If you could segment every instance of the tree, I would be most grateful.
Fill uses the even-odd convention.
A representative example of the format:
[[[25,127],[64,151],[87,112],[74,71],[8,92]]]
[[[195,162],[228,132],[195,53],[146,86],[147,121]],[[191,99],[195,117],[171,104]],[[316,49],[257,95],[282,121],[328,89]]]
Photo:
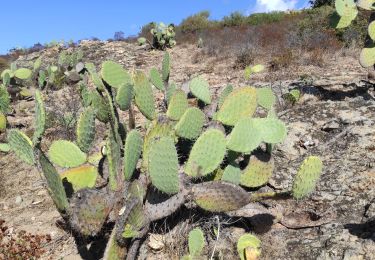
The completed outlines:
[[[119,32],[115,32],[114,36],[114,40],[117,41],[121,41],[125,40],[125,33],[121,31],[117,31]]]
[[[309,3],[311,4],[312,8],[316,8],[326,5],[331,5],[331,7],[334,3],[334,0],[310,0]]]

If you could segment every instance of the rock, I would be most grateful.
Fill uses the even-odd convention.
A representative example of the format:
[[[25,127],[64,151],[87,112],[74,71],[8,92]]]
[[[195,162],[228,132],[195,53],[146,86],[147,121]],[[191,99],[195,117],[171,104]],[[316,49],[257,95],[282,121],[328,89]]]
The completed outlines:
[[[17,204],[21,204],[23,200],[21,196],[17,196],[15,200],[16,205]]]
[[[165,246],[163,240],[163,236],[158,234],[151,234],[149,239],[148,246],[153,250],[158,251],[164,248]]]

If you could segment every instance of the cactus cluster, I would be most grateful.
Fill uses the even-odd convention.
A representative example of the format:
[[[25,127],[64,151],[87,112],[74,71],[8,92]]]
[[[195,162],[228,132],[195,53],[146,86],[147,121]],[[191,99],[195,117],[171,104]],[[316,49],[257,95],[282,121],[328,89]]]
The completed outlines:
[[[150,43],[151,47],[157,49],[164,50],[167,48],[171,48],[175,46],[176,45],[175,34],[175,26],[172,24],[167,25],[161,22],[159,24],[155,23],[152,23],[153,27],[150,31],[150,32],[152,36],[152,43]],[[147,39],[143,37],[139,37],[137,41],[139,45],[144,45],[147,41]]]
[[[87,63],[81,75],[82,79],[76,86],[81,92],[82,108],[77,124],[75,140],[55,140],[49,145],[43,138],[46,127],[46,118],[42,93],[37,91],[35,96],[36,106],[34,134],[32,138],[16,129],[8,130],[8,143],[11,150],[27,163],[38,166],[47,182],[48,190],[59,212],[79,236],[96,236],[109,227],[108,222],[115,222],[105,254],[108,259],[122,258],[128,251],[128,258],[134,257],[141,238],[145,236],[152,222],[169,216],[190,200],[204,210],[214,212],[228,212],[242,208],[254,200],[253,192],[249,192],[247,188],[255,189],[266,184],[272,175],[274,167],[271,149],[264,149],[264,144],[273,145],[283,142],[286,137],[286,125],[274,115],[275,97],[270,89],[256,89],[252,87],[226,87],[219,98],[219,102],[213,101],[208,82],[202,77],[196,77],[190,83],[190,93],[201,102],[188,102],[189,95],[170,81],[170,55],[165,53],[161,73],[155,69],[150,72],[150,77],[139,71],[127,71],[120,65],[112,61],[103,62],[99,74],[91,63]],[[312,157],[303,164],[296,178],[290,195],[300,199],[309,194],[313,189],[322,169],[320,158]],[[200,230],[194,230],[189,236],[189,252],[191,258],[199,257],[205,240]],[[255,254],[259,254],[259,245],[245,236],[239,245],[239,252],[242,256],[246,247]],[[135,110],[140,111],[148,125],[146,130],[143,123],[134,119]],[[256,109],[260,106],[267,109],[269,115],[262,118],[256,116]],[[160,91],[166,102],[157,104],[154,91]],[[105,123],[106,131],[98,134],[96,125],[98,121]],[[156,203],[160,193],[167,197],[163,202]],[[213,115],[203,111],[214,111]],[[259,198],[266,196],[259,193]],[[127,117],[119,116],[125,113]],[[94,146],[101,143],[100,147]]]
[[[360,10],[365,11],[371,11],[374,15],[375,8],[373,0],[357,0],[359,1],[351,0],[335,0],[336,12],[333,14],[332,19],[333,26],[339,29],[348,27],[356,18]],[[372,14],[368,28],[368,38],[369,38],[361,52],[359,61],[362,66],[366,68],[374,66],[375,62],[375,22]]]

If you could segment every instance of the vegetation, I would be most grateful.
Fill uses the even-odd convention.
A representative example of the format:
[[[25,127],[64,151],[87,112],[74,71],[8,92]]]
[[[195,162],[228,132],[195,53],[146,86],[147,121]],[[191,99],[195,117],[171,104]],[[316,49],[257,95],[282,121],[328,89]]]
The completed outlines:
[[[118,259],[127,254],[127,259],[134,259],[141,239],[147,234],[151,223],[174,213],[189,200],[193,200],[196,206],[210,212],[232,212],[252,203],[265,199],[293,197],[300,200],[312,192],[322,170],[322,163],[318,157],[311,156],[306,159],[295,179],[292,190],[267,193],[255,192],[271,178],[274,167],[272,148],[286,138],[286,128],[283,122],[277,118],[273,108],[276,100],[270,89],[247,87],[225,89],[217,102],[211,95],[208,82],[202,77],[196,77],[190,82],[189,91],[198,101],[197,106],[189,106],[187,93],[170,82],[170,56],[166,51],[160,71],[154,67],[149,79],[142,71],[127,71],[113,61],[103,62],[99,75],[92,63],[85,64],[85,69],[77,71],[82,79],[78,84],[82,103],[81,113],[77,121],[75,140],[60,139],[49,142],[44,134],[49,126],[42,92],[38,90],[35,95],[34,135],[30,137],[16,129],[8,129],[8,146],[26,163],[40,167],[47,184],[49,193],[57,209],[79,239],[100,234],[113,222],[114,226],[105,254],[105,259]],[[189,235],[189,257],[200,255],[205,237],[198,229]],[[59,57],[59,66],[71,69],[77,66],[77,54],[63,53]],[[239,254],[252,253],[259,255],[259,245],[248,244],[246,237],[239,245]],[[134,120],[134,105],[148,121],[147,127],[140,121]],[[163,94],[164,100],[161,104],[156,103],[152,85]],[[154,204],[154,197],[161,193],[168,197],[166,201]],[[106,125],[106,134],[96,132],[98,121]],[[278,216],[265,208],[258,208],[253,212]],[[264,110],[268,115],[264,117],[256,117],[256,108]],[[119,115],[121,110],[129,113],[129,121],[124,121]],[[259,65],[251,67],[252,74],[261,71],[264,66]],[[96,87],[88,87],[88,80]],[[112,220],[109,216],[117,216]],[[58,169],[64,169],[60,174]]]

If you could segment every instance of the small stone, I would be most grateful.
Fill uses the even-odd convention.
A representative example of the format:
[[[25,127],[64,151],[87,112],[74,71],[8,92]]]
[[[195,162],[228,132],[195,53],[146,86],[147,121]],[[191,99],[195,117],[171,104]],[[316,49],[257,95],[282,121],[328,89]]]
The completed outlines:
[[[15,202],[17,204],[21,204],[23,200],[21,196],[17,196]]]
[[[158,234],[151,234],[148,245],[150,248],[156,251],[158,251],[164,248],[163,236]]]

